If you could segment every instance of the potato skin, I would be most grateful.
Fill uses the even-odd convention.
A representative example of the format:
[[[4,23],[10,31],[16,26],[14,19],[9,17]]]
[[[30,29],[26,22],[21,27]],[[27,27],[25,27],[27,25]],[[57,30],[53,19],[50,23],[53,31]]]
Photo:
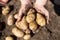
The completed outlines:
[[[35,11],[34,9],[30,9],[27,14],[28,15],[36,12]]]
[[[9,15],[7,21],[8,26],[9,25],[13,25],[14,23],[14,19],[13,15]]]
[[[14,40],[12,37],[8,36],[4,39],[7,40]]]
[[[15,23],[16,27],[20,28],[20,22],[16,21]]]
[[[28,23],[26,21],[26,17],[24,16],[21,21],[17,22],[16,21],[16,25],[19,29],[26,30],[28,27]]]
[[[31,37],[31,35],[30,34],[26,34],[26,36],[25,34],[23,38],[26,40],[30,39]]]
[[[24,32],[20,30],[15,27],[15,28],[12,29],[12,33],[17,37],[19,38],[24,36]]]
[[[9,6],[4,7],[2,9],[2,13],[3,15],[7,15],[8,14],[10,10]]]
[[[46,25],[46,21],[44,17],[39,13],[37,13],[37,17],[36,20],[37,24],[41,26],[45,26]]]
[[[18,18],[18,14],[15,14],[14,17],[16,20]]]
[[[34,21],[30,23],[29,24],[29,29],[33,31],[36,31],[37,27],[38,27],[35,21]]]
[[[26,16],[26,21],[29,23],[35,20],[35,15],[33,13]]]
[[[27,22],[29,23],[33,21],[34,21],[35,17],[35,13],[34,15],[35,11],[34,9],[30,9],[27,14],[26,19]]]

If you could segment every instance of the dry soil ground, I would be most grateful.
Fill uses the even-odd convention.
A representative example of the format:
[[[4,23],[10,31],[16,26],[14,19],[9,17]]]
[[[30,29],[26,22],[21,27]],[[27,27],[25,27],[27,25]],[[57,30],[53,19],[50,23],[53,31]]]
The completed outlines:
[[[46,6],[47,9],[50,13],[50,20],[51,18],[50,24],[45,26],[45,27],[39,29],[39,32],[34,35],[30,40],[60,40],[60,17],[58,13],[60,13],[59,11],[60,9],[59,10],[60,7],[58,7],[55,5],[50,1],[49,0]],[[11,29],[12,29],[14,25],[12,26],[11,27],[6,24],[6,17],[7,19],[8,15],[7,16],[3,16],[1,13],[1,10],[2,6],[0,6],[0,20],[4,26],[3,25],[3,29],[1,33],[0,31],[0,40],[4,40],[6,36],[11,35],[12,37],[13,35],[15,39],[18,40],[24,40],[21,38],[17,38],[12,34]],[[12,12],[11,10],[10,14],[17,13],[20,7],[20,1],[18,0],[12,0],[6,5],[10,5],[12,9]]]

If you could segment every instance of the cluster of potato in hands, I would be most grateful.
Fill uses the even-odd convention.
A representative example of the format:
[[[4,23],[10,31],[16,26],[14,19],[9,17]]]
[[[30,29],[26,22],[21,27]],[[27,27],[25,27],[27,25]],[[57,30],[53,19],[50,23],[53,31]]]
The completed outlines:
[[[7,21],[7,23],[9,26],[14,24],[15,22],[16,27],[12,28],[12,32],[15,36],[19,38],[22,37],[26,40],[30,39],[32,35],[31,34],[31,30],[33,33],[38,29],[38,25],[40,25],[40,27],[42,27],[46,25],[46,21],[44,17],[41,15],[43,14],[37,13],[36,12],[34,9],[30,9],[27,14],[28,15],[24,15],[21,20],[22,21],[15,21],[13,20],[18,18],[18,14],[16,14],[12,15],[12,14],[8,16]],[[2,12],[3,15],[7,15],[7,13],[8,13],[10,9],[7,7],[6,9],[2,8],[4,9]]]

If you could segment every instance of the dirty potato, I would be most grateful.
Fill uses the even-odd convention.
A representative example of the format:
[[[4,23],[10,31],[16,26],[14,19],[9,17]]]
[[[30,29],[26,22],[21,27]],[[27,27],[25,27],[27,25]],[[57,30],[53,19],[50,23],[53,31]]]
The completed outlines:
[[[14,40],[13,37],[8,36],[4,39],[7,40]]]
[[[30,34],[26,34],[26,36],[25,34],[23,38],[25,39],[23,40],[28,40],[32,37],[31,36]]]
[[[9,15],[7,21],[8,26],[9,25],[13,25],[14,23],[14,19],[13,15]]]
[[[12,29],[12,33],[17,37],[20,38],[18,37],[23,37],[24,36],[24,32],[20,30],[15,27],[15,28]]]
[[[20,20],[19,22],[17,21],[16,20],[15,24],[19,29],[20,27]]]
[[[29,23],[33,21],[34,21],[35,17],[35,15],[34,14],[30,14],[26,16],[26,21]]]
[[[35,11],[34,9],[30,9],[27,14],[28,15],[36,12]]]
[[[6,7],[2,7],[2,13],[3,15],[7,15],[8,14],[10,10],[9,6],[4,6]]]
[[[28,27],[28,23],[26,21],[26,17],[24,16],[21,21],[17,22],[16,21],[16,25],[19,29],[26,30]]]
[[[31,9],[30,9],[27,14],[26,19],[27,22],[29,23],[33,21],[34,21],[35,17],[34,12],[35,14],[35,10]]]
[[[30,23],[29,24],[29,29],[33,31],[36,31],[37,27],[38,27],[35,21],[34,21]]]
[[[46,21],[44,17],[39,13],[37,13],[37,17],[36,20],[37,24],[41,26],[45,26],[46,25]]]
[[[15,14],[14,17],[16,20],[18,18],[18,14]]]

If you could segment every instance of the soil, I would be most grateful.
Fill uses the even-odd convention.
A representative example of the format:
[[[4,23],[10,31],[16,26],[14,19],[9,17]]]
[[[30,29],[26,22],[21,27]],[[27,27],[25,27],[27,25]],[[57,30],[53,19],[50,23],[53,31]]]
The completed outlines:
[[[46,5],[46,7],[50,14],[50,19],[51,19],[49,24],[44,27],[40,28],[39,27],[39,32],[34,35],[30,40],[60,40],[60,16],[59,12],[60,14],[59,10],[60,10],[58,5],[57,5],[53,3],[49,0]],[[0,34],[0,40],[5,40],[5,37],[8,36],[13,36],[15,40],[24,40],[22,38],[18,38],[12,34],[11,29],[16,25],[9,26],[7,25],[6,20],[9,14],[13,14],[18,13],[19,7],[20,9],[20,4],[21,4],[19,0],[13,0],[9,1],[7,5],[10,5],[11,9],[12,9],[10,13],[7,15],[6,16],[2,15],[2,11],[1,13],[2,9],[2,6],[0,6],[0,21],[3,27],[2,28],[4,29],[1,29]]]

